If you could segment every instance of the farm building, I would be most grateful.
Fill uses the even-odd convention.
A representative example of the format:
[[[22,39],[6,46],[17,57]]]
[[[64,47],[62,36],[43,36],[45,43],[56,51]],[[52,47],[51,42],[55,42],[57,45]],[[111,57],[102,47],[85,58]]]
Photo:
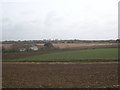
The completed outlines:
[[[20,52],[25,51],[26,51],[26,48],[20,48],[19,51],[22,51]]]
[[[33,46],[29,48],[34,51],[38,51],[38,47],[37,46]]]

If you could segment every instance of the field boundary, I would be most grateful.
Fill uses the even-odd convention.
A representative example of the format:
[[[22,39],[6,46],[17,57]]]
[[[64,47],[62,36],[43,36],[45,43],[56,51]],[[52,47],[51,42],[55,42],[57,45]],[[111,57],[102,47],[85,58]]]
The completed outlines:
[[[29,63],[31,62],[20,62],[22,63],[18,62],[2,62],[2,64],[28,64],[26,65],[33,64],[119,64],[120,62],[92,62],[86,63],[88,62],[76,63],[43,63],[37,62],[39,63],[33,62]]]
[[[96,60],[78,60],[64,61],[38,61],[34,60],[30,61],[24,60],[26,61],[22,60],[24,61],[20,60],[22,61],[1,61],[4,62],[8,62],[11,63],[9,62],[13,63],[11,62],[24,63],[28,63],[26,62],[31,63],[75,63],[88,62],[120,62],[120,60],[108,60],[100,59],[102,60],[98,59],[94,59]]]

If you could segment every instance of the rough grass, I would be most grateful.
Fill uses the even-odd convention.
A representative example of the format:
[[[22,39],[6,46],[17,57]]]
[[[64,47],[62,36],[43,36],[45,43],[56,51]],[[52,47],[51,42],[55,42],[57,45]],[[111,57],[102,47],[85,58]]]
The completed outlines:
[[[34,62],[41,61],[79,61],[79,60],[83,61],[86,60],[84,61],[89,61],[93,60],[94,61],[99,60],[97,61],[102,60],[102,61],[107,60],[117,60],[118,58],[118,48],[107,48],[103,49],[93,49],[74,51],[69,51],[54,53],[47,54],[35,56],[22,58],[17,60],[20,61],[36,61]]]
[[[53,43],[54,48],[55,47],[64,48],[69,48],[78,47],[82,47],[95,46],[104,46],[117,45],[116,43]],[[39,46],[43,46],[45,44],[36,44]]]

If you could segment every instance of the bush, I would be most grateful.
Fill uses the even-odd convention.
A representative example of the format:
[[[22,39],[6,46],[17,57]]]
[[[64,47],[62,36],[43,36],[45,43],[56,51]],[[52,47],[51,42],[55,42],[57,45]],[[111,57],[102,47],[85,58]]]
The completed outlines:
[[[47,43],[46,44],[45,42],[44,47],[49,48],[54,48],[53,44],[49,42]]]

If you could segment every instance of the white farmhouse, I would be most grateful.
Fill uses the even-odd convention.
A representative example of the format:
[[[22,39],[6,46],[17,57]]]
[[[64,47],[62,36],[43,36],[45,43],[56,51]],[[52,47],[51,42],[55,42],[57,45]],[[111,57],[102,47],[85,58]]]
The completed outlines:
[[[33,46],[29,48],[34,51],[38,51],[38,47],[37,46]]]
[[[20,50],[19,48],[20,52],[26,51],[26,48],[20,48]]]

